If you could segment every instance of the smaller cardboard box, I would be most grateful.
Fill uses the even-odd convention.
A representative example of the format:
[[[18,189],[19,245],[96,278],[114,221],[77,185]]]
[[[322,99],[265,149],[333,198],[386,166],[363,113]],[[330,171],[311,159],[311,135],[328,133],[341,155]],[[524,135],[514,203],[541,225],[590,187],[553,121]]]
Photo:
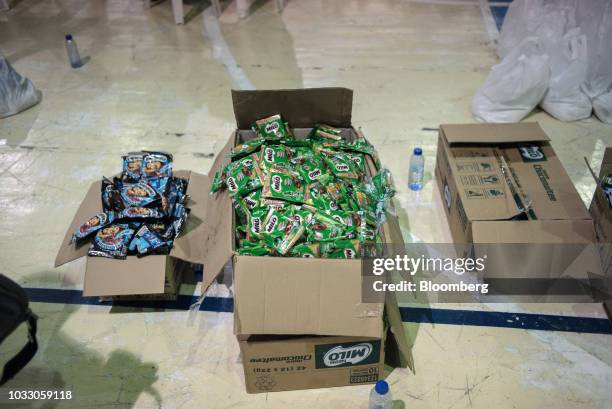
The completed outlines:
[[[549,138],[537,123],[518,123],[514,124],[484,124],[440,125],[435,173],[454,243],[495,244],[499,243],[578,244],[596,242],[592,218],[549,142]],[[514,267],[516,260],[507,260],[504,264],[507,268],[487,268],[485,274],[488,279],[497,274],[503,277],[511,269],[512,278],[525,273]],[[532,264],[551,265],[550,254],[542,254],[541,260],[529,260]],[[551,274],[546,268],[541,271]]]
[[[384,377],[385,346],[383,337],[374,338],[370,337],[304,336],[280,336],[258,335],[239,342],[243,363],[247,393],[257,393],[366,384],[374,383]]]
[[[92,184],[75,215],[66,233],[55,260],[56,267],[82,257],[87,257],[83,296],[111,297],[120,299],[139,298],[159,298],[166,299],[175,297],[179,286],[181,273],[185,268],[189,268],[189,263],[202,264],[201,244],[205,205],[208,194],[207,178],[197,173],[188,171],[175,171],[174,176],[189,180],[187,191],[190,198],[187,206],[191,209],[186,226],[182,234],[175,241],[169,255],[152,255],[144,257],[129,256],[124,260],[87,256],[89,242],[78,247],[70,242],[74,231],[91,217],[102,212],[101,189],[101,180]]]
[[[596,180],[597,184],[589,210],[594,222],[595,230],[599,247],[604,276],[608,281],[612,276],[612,204],[602,186],[605,184],[612,184],[612,167],[612,148],[606,148],[598,177],[597,178],[587,161],[589,168]],[[604,305],[609,316],[612,318],[612,300],[606,300]],[[607,293],[612,293],[612,288],[607,288]]]

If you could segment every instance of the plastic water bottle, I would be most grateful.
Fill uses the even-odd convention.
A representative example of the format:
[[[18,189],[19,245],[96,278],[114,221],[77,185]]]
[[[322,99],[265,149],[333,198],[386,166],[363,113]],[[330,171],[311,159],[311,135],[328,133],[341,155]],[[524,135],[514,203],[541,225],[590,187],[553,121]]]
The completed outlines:
[[[67,51],[69,61],[72,68],[81,68],[82,64],[79,52],[76,43],[71,34],[65,34],[65,43]]]
[[[372,389],[370,395],[369,409],[392,409],[392,398],[388,383],[383,380],[379,380]]]
[[[420,190],[423,186],[424,164],[424,157],[422,154],[422,149],[418,147],[414,149],[413,154],[410,161],[409,174],[409,189],[416,191]]]

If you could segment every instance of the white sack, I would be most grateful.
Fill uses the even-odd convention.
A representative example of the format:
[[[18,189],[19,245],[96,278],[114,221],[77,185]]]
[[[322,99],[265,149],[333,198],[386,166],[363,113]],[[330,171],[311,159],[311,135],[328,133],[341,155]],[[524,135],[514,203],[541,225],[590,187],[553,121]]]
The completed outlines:
[[[589,62],[586,80],[582,87],[584,92],[592,99],[593,109],[598,118],[604,122],[612,123],[612,4],[612,0],[590,0],[577,2],[576,17],[577,23],[581,30],[586,36],[589,50],[588,55]]]
[[[587,45],[587,37],[581,33],[579,27],[571,30],[545,51],[549,54],[550,76],[549,88],[540,104],[543,109],[551,115],[562,121],[574,121],[590,117],[592,110],[591,100],[581,89],[581,85],[585,82],[588,68]]]
[[[554,43],[560,40],[567,31],[576,26],[575,7],[575,0],[514,0],[510,5],[503,23],[498,42],[497,53],[500,58],[504,58],[512,50],[520,44],[527,37],[539,37],[542,45],[546,51]]]
[[[549,69],[548,56],[542,52],[541,41],[537,38],[531,37],[525,39],[516,47],[498,64],[493,66],[489,75],[474,97],[472,104],[472,113],[476,120],[488,122],[518,122],[533,110],[542,99],[547,90],[549,81]]]

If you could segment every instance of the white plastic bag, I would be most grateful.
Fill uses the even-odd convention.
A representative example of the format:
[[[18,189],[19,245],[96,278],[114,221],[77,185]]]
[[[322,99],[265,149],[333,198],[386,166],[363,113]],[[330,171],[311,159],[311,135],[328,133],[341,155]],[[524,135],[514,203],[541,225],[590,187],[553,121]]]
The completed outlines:
[[[580,89],[586,78],[588,65],[587,48],[587,37],[580,33],[580,28],[574,28],[567,33],[557,42],[552,42],[546,51],[549,56],[550,70],[551,74],[549,88],[540,104],[543,109],[551,115],[562,121],[572,121],[590,117],[592,110],[591,99]]]
[[[510,5],[503,23],[497,46],[498,57],[503,58],[523,41],[526,37],[536,37],[540,38],[542,46],[546,51],[554,43],[559,41],[567,31],[575,26],[575,0],[514,0]]]
[[[551,114],[561,120],[574,120],[587,117],[587,111],[593,111],[602,122],[612,123],[612,0],[514,0],[509,7],[500,35],[497,52],[500,57],[507,57],[526,37],[537,37],[544,53],[550,56],[551,72],[550,89],[540,105]],[[586,72],[580,87],[581,93],[576,88],[576,84],[583,75],[586,65]],[[573,31],[577,26],[584,37],[578,39],[577,34]],[[586,100],[585,95],[591,100],[590,108]],[[568,40],[567,36],[571,36],[574,40]]]
[[[6,58],[0,52],[0,118],[16,114],[38,103],[41,99],[41,95],[40,91],[36,90],[32,82],[15,71]]]
[[[607,123],[612,124],[612,90],[609,91],[594,98],[593,98],[592,102],[594,111],[599,119],[603,122]]]
[[[516,47],[498,64],[493,66],[489,75],[474,97],[472,104],[472,113],[476,120],[488,122],[518,122],[533,110],[542,99],[548,87],[549,79],[549,69],[548,56],[543,53],[540,40],[534,37],[530,37],[525,39]]]
[[[593,109],[598,118],[604,122],[612,123],[612,0],[590,0],[578,2],[576,12],[577,23],[586,36],[589,50],[588,57],[589,63],[586,81],[583,85],[583,91],[592,99]]]

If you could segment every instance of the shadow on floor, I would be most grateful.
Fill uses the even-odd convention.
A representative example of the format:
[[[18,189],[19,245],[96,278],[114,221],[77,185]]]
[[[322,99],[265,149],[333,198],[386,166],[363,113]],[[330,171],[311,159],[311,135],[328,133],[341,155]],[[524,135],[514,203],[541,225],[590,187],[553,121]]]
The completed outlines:
[[[157,380],[158,367],[155,363],[145,362],[131,352],[118,348],[106,353],[88,348],[85,342],[78,341],[66,334],[63,327],[75,311],[89,307],[71,305],[41,304],[32,304],[31,308],[39,316],[38,327],[39,352],[24,370],[0,389],[0,395],[5,395],[4,390],[44,390],[71,391],[73,398],[69,401],[53,400],[41,401],[38,407],[46,409],[69,406],[83,408],[109,406],[127,408],[131,408],[143,393],[151,396],[158,406],[162,408],[162,397],[153,385]],[[2,352],[8,355],[15,353],[22,345],[23,337],[12,337],[7,345],[2,345]],[[109,338],[104,346],[113,345],[114,330],[98,334],[94,326],[82,330],[91,331],[90,338]],[[33,408],[33,401],[18,402],[14,405],[7,405],[5,400],[3,406],[14,408]]]

